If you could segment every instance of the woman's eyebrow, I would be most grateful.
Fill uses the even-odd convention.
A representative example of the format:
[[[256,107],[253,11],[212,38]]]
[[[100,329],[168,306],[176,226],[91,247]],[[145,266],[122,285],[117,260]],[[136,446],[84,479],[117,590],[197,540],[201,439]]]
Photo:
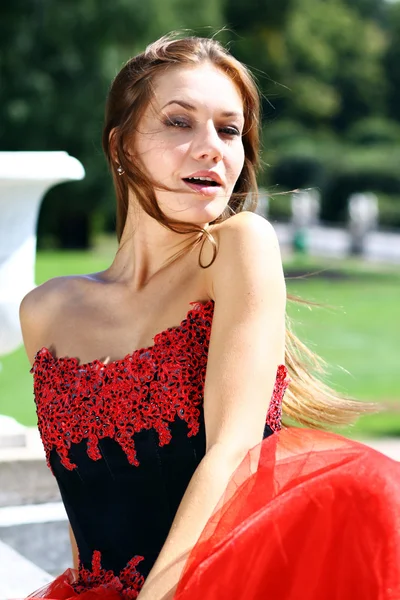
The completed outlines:
[[[195,106],[187,102],[181,100],[175,99],[170,101],[165,105],[163,106],[162,110],[168,106],[172,104],[177,104],[188,110],[192,111],[196,111],[197,110]],[[220,114],[225,117],[238,117],[243,119],[243,114],[239,112],[231,111],[225,111]]]

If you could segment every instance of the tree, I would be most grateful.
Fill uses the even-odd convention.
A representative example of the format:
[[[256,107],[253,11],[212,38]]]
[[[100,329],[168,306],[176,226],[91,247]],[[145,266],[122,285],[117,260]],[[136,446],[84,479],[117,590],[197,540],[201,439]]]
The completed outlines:
[[[189,0],[164,0],[161,10],[158,0],[95,0],[82,0],[78,2],[42,0],[38,1],[15,0],[11,3],[2,3],[0,11],[0,40],[1,48],[0,67],[3,81],[8,83],[0,88],[0,114],[2,150],[65,150],[83,162],[87,177],[81,182],[62,185],[52,189],[45,199],[40,220],[40,232],[53,234],[64,247],[87,246],[90,242],[91,224],[100,220],[95,215],[108,215],[111,222],[114,209],[110,180],[101,148],[101,136],[105,99],[110,82],[127,59],[144,48],[148,43],[176,28],[191,28],[208,35],[211,26],[216,29],[223,24],[218,2],[207,0],[194,4]]]
[[[387,77],[389,89],[389,112],[389,116],[400,122],[400,3],[395,3],[388,6],[388,11],[389,15],[388,22],[388,32],[389,42],[386,56],[384,62],[387,72]]]
[[[283,114],[287,118],[295,118],[313,126],[328,126],[344,129],[357,118],[385,112],[386,80],[382,61],[386,45],[384,32],[380,25],[367,15],[369,10],[375,12],[382,2],[378,0],[357,0],[356,7],[345,0],[293,0],[280,3],[262,3],[258,0],[248,0],[245,5],[226,7],[227,18],[241,36],[241,43],[235,43],[239,58],[256,67],[256,75],[261,71],[279,82],[272,88],[270,80],[260,77],[261,90],[267,95],[273,90],[272,103],[276,105],[278,114]]]

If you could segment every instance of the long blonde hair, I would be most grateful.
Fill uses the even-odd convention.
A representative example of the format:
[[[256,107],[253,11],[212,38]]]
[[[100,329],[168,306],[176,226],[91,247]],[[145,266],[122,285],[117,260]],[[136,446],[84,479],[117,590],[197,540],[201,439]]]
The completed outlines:
[[[211,225],[225,221],[231,216],[244,210],[256,211],[258,192],[256,175],[259,164],[260,101],[257,86],[249,70],[235,58],[215,39],[194,37],[181,38],[174,34],[169,34],[149,45],[144,52],[130,59],[117,75],[111,86],[107,100],[103,138],[103,148],[113,176],[117,205],[117,236],[120,241],[125,225],[128,211],[128,196],[130,188],[143,211],[174,232],[199,234],[193,242],[175,254],[169,262],[177,260],[180,256],[208,239],[213,247],[213,257],[210,263],[204,267],[199,260],[200,267],[208,268],[216,258],[217,247],[211,232],[197,225],[167,218],[158,205],[154,191],[156,183],[145,173],[138,159],[128,158],[124,151],[125,143],[133,139],[138,123],[152,98],[154,78],[168,68],[184,65],[194,65],[209,62],[229,76],[241,93],[245,124],[242,138],[245,154],[244,166],[225,210]],[[340,395],[324,383],[319,376],[325,372],[324,361],[301,342],[292,332],[289,319],[287,321],[285,359],[291,382],[286,392],[283,407],[284,415],[301,424],[313,427],[322,427],[353,422],[359,414],[367,409],[365,405]],[[125,173],[121,178],[116,169],[117,161]],[[298,298],[288,295],[289,300],[300,301]]]

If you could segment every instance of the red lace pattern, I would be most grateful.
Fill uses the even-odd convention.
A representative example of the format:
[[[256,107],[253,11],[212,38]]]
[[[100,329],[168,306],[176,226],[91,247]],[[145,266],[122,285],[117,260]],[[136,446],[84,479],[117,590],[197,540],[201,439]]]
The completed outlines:
[[[158,433],[160,447],[168,444],[172,438],[169,425],[177,416],[188,424],[188,437],[198,434],[200,407],[202,402],[214,304],[212,300],[204,303],[195,303],[179,326],[169,328],[154,337],[154,344],[147,348],[138,349],[124,358],[105,364],[97,359],[85,364],[79,364],[78,359],[69,357],[55,358],[47,348],[42,348],[36,355],[31,371],[34,375],[34,390],[39,429],[46,454],[47,463],[50,468],[50,451],[55,448],[64,467],[72,471],[76,466],[68,457],[70,446],[87,438],[87,452],[91,459],[98,460],[102,457],[98,446],[99,440],[107,437],[115,439],[124,451],[130,464],[138,466],[133,434],[153,427]],[[283,395],[289,383],[286,366],[280,364],[266,421],[273,431],[279,430],[281,426],[281,407]]]
[[[80,564],[79,571],[79,578],[72,586],[75,592],[80,594],[90,589],[93,594],[99,587],[104,592],[105,590],[118,592],[120,596],[123,600],[135,600],[144,584],[145,579],[135,567],[145,558],[141,556],[136,556],[132,558],[124,569],[123,569],[117,577],[112,570],[106,570],[101,567],[101,553],[94,550],[92,562],[92,570],[84,569]]]

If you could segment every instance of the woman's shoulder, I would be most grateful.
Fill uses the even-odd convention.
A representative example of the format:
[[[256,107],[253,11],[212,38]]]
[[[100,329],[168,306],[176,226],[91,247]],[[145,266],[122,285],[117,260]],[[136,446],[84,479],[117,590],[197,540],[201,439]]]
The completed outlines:
[[[60,319],[66,307],[79,302],[79,298],[85,293],[89,285],[93,285],[92,276],[75,275],[71,276],[62,276],[53,278],[38,286],[25,295],[21,302],[19,312],[20,321],[24,344],[28,357],[32,363],[36,350],[42,346],[47,336],[48,331],[54,321]]]
[[[236,288],[246,282],[251,284],[251,280],[259,278],[261,271],[264,275],[269,273],[273,279],[282,279],[282,263],[278,239],[275,231],[270,222],[258,214],[248,211],[244,211],[229,218],[220,224],[211,231],[217,246],[217,256],[210,268],[209,275],[213,283],[219,280],[224,282],[224,286],[228,282],[232,285],[236,281]],[[211,289],[215,288],[212,284]]]
[[[270,222],[265,218],[253,212],[247,211],[243,211],[230,217],[224,221],[218,224],[211,231],[222,251],[226,251],[227,246],[231,250],[239,241],[246,246],[253,245],[257,248],[257,244],[263,243],[278,244],[277,236],[274,228]],[[239,247],[236,251],[239,252]]]
[[[32,310],[45,313],[53,307],[57,307],[59,303],[68,302],[70,299],[70,295],[81,292],[83,286],[87,285],[87,281],[93,278],[89,275],[72,275],[70,276],[61,276],[52,278],[40,285],[32,289],[23,299],[20,306],[20,310],[23,316],[29,316]]]

